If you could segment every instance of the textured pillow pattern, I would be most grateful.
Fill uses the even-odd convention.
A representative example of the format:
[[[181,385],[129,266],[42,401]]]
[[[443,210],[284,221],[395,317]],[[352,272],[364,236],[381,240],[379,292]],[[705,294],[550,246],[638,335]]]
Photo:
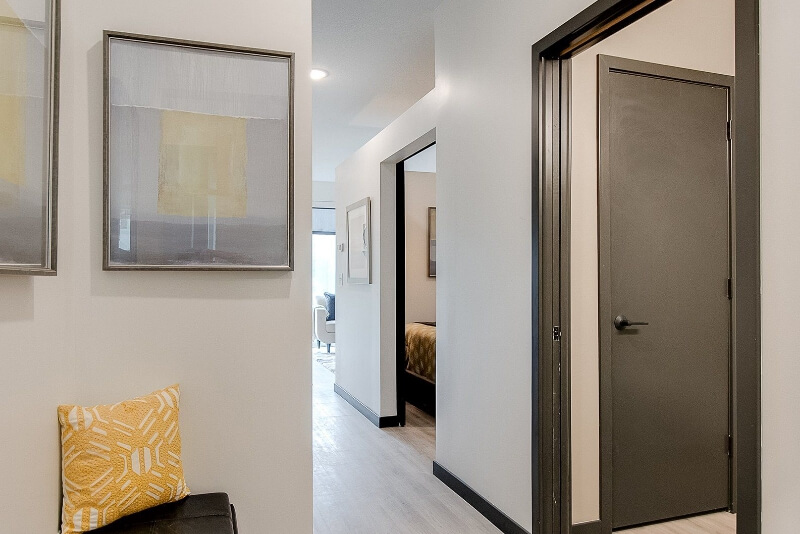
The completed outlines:
[[[87,407],[68,405],[58,407],[58,415],[61,428],[63,501],[62,534],[72,534],[96,529],[123,517],[157,505],[179,500],[190,494],[184,479],[181,458],[181,441],[178,423],[180,394],[178,385],[174,385],[146,396],[110,405]]]
[[[326,309],[328,313],[325,321],[331,321],[335,320],[335,294],[327,293],[329,292],[324,292],[324,296],[326,300]]]

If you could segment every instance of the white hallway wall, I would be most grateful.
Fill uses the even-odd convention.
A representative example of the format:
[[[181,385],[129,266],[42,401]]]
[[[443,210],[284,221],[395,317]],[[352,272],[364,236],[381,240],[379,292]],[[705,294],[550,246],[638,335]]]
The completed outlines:
[[[417,151],[400,154],[407,146],[423,137],[431,138],[436,124],[443,93],[433,90],[339,166],[336,170],[337,243],[342,244],[346,241],[346,207],[366,197],[371,197],[372,285],[350,285],[346,280],[346,249],[337,253],[337,271],[337,282],[337,360],[336,383],[380,417],[397,415],[396,390],[396,375],[395,238],[396,234],[395,163]],[[382,164],[392,158],[393,164]],[[428,143],[423,143],[418,149],[424,148]]]
[[[532,528],[532,345],[532,244],[531,93],[532,83],[531,46],[592,2],[585,0],[507,0],[499,3],[480,0],[445,0],[437,12],[436,41],[437,88],[446,93],[437,131],[438,266],[437,323],[437,461],[530,532]]]
[[[797,58],[798,28],[800,24],[800,3],[777,0],[761,0],[761,63],[762,229],[762,426],[763,534],[790,534],[796,532],[800,523],[800,464],[797,459],[800,454],[800,387],[800,330],[798,323],[800,316],[800,191],[800,173],[797,166],[796,148],[800,143],[800,62]]]
[[[436,321],[436,278],[428,275],[429,242],[428,237],[428,207],[436,207],[436,173],[406,171],[405,176],[406,268],[406,309],[405,322]]]
[[[143,1],[89,0],[62,3],[61,127],[59,189],[59,268],[58,277],[0,277],[0,340],[0,405],[5,406],[5,431],[0,434],[0,518],[5,533],[55,533],[59,527],[60,459],[56,406],[61,403],[104,404],[144,393],[175,382],[182,383],[181,421],[187,481],[194,492],[227,491],[237,507],[242,532],[310,533],[312,529],[311,396],[308,324],[310,293],[310,128],[311,90],[307,75],[311,56],[311,2],[307,0],[236,0],[223,4],[210,0]],[[101,271],[102,193],[102,31],[108,29],[296,52],[295,192],[296,270],[292,273],[110,273]]]

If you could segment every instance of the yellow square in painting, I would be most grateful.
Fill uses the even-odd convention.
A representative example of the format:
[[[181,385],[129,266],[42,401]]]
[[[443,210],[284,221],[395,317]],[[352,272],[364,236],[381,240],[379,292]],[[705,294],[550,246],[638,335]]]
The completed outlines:
[[[0,95],[0,144],[0,179],[15,185],[24,185],[25,179],[25,146],[24,97]]]
[[[159,162],[158,213],[191,217],[221,217],[246,218],[247,200],[247,184],[246,180],[247,152],[246,119],[186,112],[164,110],[161,115],[161,138]]]
[[[122,517],[162,504],[177,501],[189,495],[184,477],[181,459],[181,441],[178,422],[180,393],[178,385],[174,385],[146,396],[114,404],[89,407],[66,405],[57,407],[61,428],[63,503],[61,534],[71,534],[90,531],[108,524]]]
[[[0,0],[0,49],[3,57],[0,61],[0,180],[19,186],[25,184],[25,155],[26,145],[25,114],[27,74],[28,40],[31,34],[22,21],[17,18],[1,15],[14,13],[5,0]]]

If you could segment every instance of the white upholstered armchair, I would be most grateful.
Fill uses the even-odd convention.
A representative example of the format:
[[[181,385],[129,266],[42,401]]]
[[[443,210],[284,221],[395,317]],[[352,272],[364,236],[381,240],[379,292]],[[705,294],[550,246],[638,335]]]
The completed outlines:
[[[328,312],[326,308],[326,299],[322,296],[315,296],[316,303],[313,312],[314,335],[319,348],[321,343],[327,344],[327,352],[330,352],[331,344],[335,343],[335,321],[326,321]]]

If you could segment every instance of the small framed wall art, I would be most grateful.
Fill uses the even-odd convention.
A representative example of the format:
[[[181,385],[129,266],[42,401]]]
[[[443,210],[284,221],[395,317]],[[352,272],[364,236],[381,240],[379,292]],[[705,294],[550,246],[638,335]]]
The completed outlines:
[[[346,207],[347,273],[347,281],[351,284],[371,284],[371,242],[370,211],[370,198],[368,197]]]
[[[103,266],[104,270],[293,270],[293,104],[294,54],[289,53],[194,42],[106,31],[104,37],[104,239]]]
[[[56,271],[57,215],[57,159],[60,5],[58,0],[31,0],[20,2],[0,0],[0,273],[44,275],[54,275]]]
[[[436,207],[428,207],[428,277],[436,277]]]

